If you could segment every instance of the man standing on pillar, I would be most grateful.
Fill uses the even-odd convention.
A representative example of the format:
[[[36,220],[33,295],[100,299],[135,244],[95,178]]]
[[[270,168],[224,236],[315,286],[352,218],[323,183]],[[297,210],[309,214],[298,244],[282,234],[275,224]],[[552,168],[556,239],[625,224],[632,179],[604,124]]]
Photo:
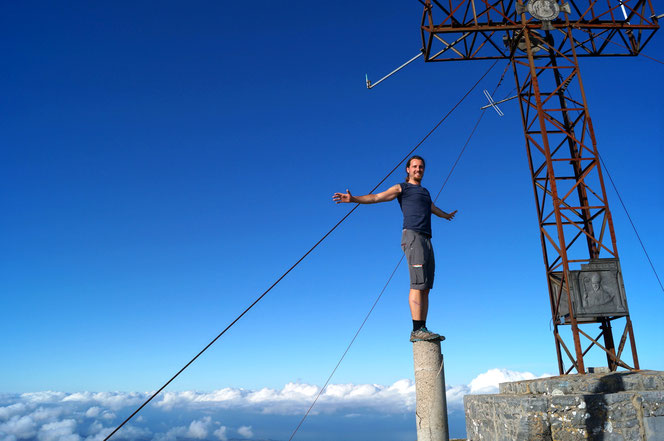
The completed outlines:
[[[407,176],[405,183],[396,184],[385,191],[380,193],[361,196],[352,196],[348,189],[345,193],[334,193],[333,200],[337,203],[350,203],[369,204],[392,201],[396,198],[401,206],[404,219],[401,245],[408,262],[410,277],[410,285],[409,302],[413,323],[413,330],[410,338],[411,342],[429,340],[444,339],[444,337],[428,330],[426,324],[429,291],[433,287],[435,266],[434,254],[431,242],[431,213],[448,221],[454,218],[456,211],[449,213],[444,212],[434,204],[427,189],[421,186],[421,182],[425,168],[424,159],[419,156],[413,156],[408,161],[406,167]]]

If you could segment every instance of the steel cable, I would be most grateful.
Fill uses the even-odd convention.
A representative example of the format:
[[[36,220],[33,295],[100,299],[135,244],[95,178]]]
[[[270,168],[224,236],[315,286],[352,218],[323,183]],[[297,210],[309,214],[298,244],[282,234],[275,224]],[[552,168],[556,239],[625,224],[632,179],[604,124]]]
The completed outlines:
[[[602,156],[598,153],[599,157],[601,161],[605,171],[620,202],[642,248],[644,253],[661,288],[664,293],[664,286],[661,280],[649,255],[632,219],[622,198],[614,182],[610,173]]]
[[[451,169],[443,183],[434,200],[436,202],[451,176],[459,162],[467,147],[469,143],[476,131],[487,109],[483,109],[468,137]],[[508,68],[511,63],[511,59],[507,64],[496,86],[491,94],[493,96],[497,91],[501,85]]]
[[[664,292],[664,285],[661,280],[641,238],[635,225],[623,200],[611,175],[601,154],[597,151],[598,156],[603,167],[616,194],[632,228],[648,261],[650,265],[654,275],[658,282],[662,291]],[[572,99],[571,93],[568,88],[567,92],[568,96]]]
[[[598,154],[611,183],[633,229],[638,240],[649,263],[662,291],[664,292],[664,286],[661,280],[649,255],[632,219],[614,182],[603,158]],[[637,54],[663,65],[664,61],[658,59],[640,52]],[[629,50],[626,46],[620,44],[603,37],[597,34],[595,36],[615,45],[625,48]]]
[[[336,365],[330,374],[308,409],[291,435],[288,441],[292,440],[308,416],[334,375],[369,318],[403,260],[405,256],[402,254],[398,262],[378,296],[353,337]],[[436,196],[433,201],[436,202],[446,185],[467,147],[471,139],[475,133],[481,121],[486,110],[485,108],[481,113],[472,130],[461,150]],[[492,94],[494,94],[500,86],[511,61],[507,65],[501,77]],[[482,78],[496,65],[496,61]],[[413,149],[407,156],[407,157],[415,151]]]
[[[627,46],[621,44],[608,39],[598,34],[592,34],[592,37],[597,37],[602,39],[608,42],[625,49],[630,50]],[[640,51],[637,55],[638,55],[642,56],[656,62],[660,64],[664,64],[664,61],[662,61],[658,59],[651,56],[647,55]],[[581,29],[581,28],[577,26],[573,26],[574,29],[580,30],[585,32],[589,34],[590,36],[591,32],[591,31],[585,29]]]
[[[288,441],[291,441],[298,431],[306,419],[334,375],[361,331],[369,318],[392,279],[403,260],[404,256],[403,254],[390,275],[386,283],[359,327],[357,331],[346,348],[338,362],[308,409],[291,435]]]
[[[211,346],[233,326],[260,301],[288,274],[297,266],[321,243],[358,208],[360,204],[357,204],[345,215],[301,257],[251,304],[197,354],[129,416],[104,439],[104,441],[108,440],[161,392]],[[496,60],[489,68],[463,96],[445,115],[410,151],[368,194],[372,193],[389,178],[394,171],[406,161],[409,157],[459,106],[495,66],[499,60]]]

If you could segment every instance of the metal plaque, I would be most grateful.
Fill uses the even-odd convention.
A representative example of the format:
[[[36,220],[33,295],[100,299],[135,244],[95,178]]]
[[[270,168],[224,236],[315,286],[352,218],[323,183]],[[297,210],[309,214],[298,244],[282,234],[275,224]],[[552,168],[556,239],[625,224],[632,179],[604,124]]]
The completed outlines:
[[[618,259],[597,259],[581,265],[581,270],[570,271],[570,290],[575,316],[579,319],[594,319],[602,317],[616,317],[628,315],[624,285]],[[563,318],[569,315],[569,310],[566,293],[562,297],[557,317]],[[553,273],[551,285],[556,292],[559,288],[562,273]]]
[[[526,6],[529,13],[535,18],[539,20],[545,21],[549,21],[553,20],[557,18],[560,12],[560,7],[556,1],[552,0],[531,0]]]

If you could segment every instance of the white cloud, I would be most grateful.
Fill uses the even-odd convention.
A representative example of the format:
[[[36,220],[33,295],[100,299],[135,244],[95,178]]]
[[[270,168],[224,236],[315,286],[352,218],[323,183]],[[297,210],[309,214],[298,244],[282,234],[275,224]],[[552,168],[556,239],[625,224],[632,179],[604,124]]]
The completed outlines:
[[[117,418],[116,417],[115,413],[108,411],[104,411],[102,415],[101,416],[102,419],[111,420],[115,418]]]
[[[65,420],[44,424],[40,429],[37,435],[37,439],[40,441],[78,441],[81,439],[79,435],[75,433],[76,426],[77,424],[75,420],[71,419],[65,419]]]
[[[215,402],[234,401],[242,398],[242,396],[247,393],[244,389],[224,388],[205,395],[200,397],[200,401],[210,401]]]
[[[31,403],[36,403],[55,402],[59,401],[67,395],[63,392],[43,391],[44,392],[25,393],[21,395],[24,400]]]
[[[211,423],[211,417],[208,416],[200,420],[191,421],[187,434],[188,437],[198,439],[202,439],[206,438],[208,433],[209,427]]]
[[[465,385],[457,385],[453,386],[448,386],[446,392],[448,408],[458,410],[463,408],[463,397],[468,394],[469,394],[470,390],[469,386]]]
[[[479,375],[471,381],[469,385],[471,394],[491,394],[498,393],[500,383],[539,378],[530,372],[520,372],[503,369],[491,369],[488,371]],[[550,376],[546,374],[540,377]]]
[[[34,437],[36,433],[37,426],[31,417],[27,416],[21,416],[15,415],[8,421],[0,425],[0,435],[8,437],[12,436],[16,439],[28,439]]]
[[[25,413],[27,406],[23,403],[16,403],[11,405],[3,407],[0,407],[0,419],[5,421],[9,419],[15,415],[19,415]]]
[[[227,388],[207,393],[189,391],[183,392],[167,392],[154,405],[166,410],[183,407],[226,408],[250,410],[266,414],[285,415],[300,414],[307,410],[320,390],[319,386],[299,383],[288,383],[281,389],[264,388],[256,391]],[[415,387],[412,380],[400,380],[389,386],[366,384],[361,385],[345,384],[331,384],[321,395],[313,413],[330,413],[346,408],[360,407],[374,409],[381,412],[398,413],[414,408],[415,400]]]
[[[115,440],[125,440],[148,439],[152,437],[152,431],[145,427],[138,427],[128,424],[127,424],[114,435],[112,439]],[[106,428],[99,433],[103,435],[101,438],[103,440],[115,427],[110,428]]]
[[[207,416],[202,419],[192,421],[187,428],[187,426],[180,426],[172,428],[168,432],[155,435],[155,440],[160,441],[174,441],[178,439],[205,439],[208,435],[210,427],[213,423],[211,417]]]
[[[31,416],[36,422],[45,421],[51,421],[58,418],[63,412],[63,408],[48,408],[40,407],[32,413]]]
[[[253,433],[252,426],[242,426],[238,428],[237,432],[242,436],[245,438],[249,438],[253,437]]]
[[[85,441],[93,441],[102,440],[113,430],[110,428],[105,428],[101,422],[95,421],[89,426],[88,431],[88,436]]]
[[[185,391],[164,393],[154,400],[149,412],[144,412],[114,435],[113,439],[130,441],[149,439],[164,441],[191,440],[228,440],[230,432],[245,438],[253,438],[253,427],[247,425],[239,427],[214,419],[226,415],[250,414],[254,421],[260,421],[260,415],[303,415],[320,391],[320,386],[291,382],[280,389],[264,388],[257,390],[237,388],[225,388],[210,392]],[[1,396],[4,407],[0,407],[0,441],[102,441],[120,422],[116,414],[127,415],[148,397],[150,393],[94,392],[66,393],[48,391]],[[321,394],[311,414],[323,414],[351,418],[369,414],[389,416],[413,412],[415,407],[415,383],[409,379],[402,379],[390,385],[366,384],[331,384]],[[475,377],[469,384],[448,386],[446,392],[449,411],[463,410],[463,396],[470,393],[496,393],[500,382],[537,378],[533,373],[512,371],[505,369],[492,369]],[[185,425],[181,419],[185,414],[192,417]]]
[[[140,404],[147,398],[147,394],[143,393],[101,392],[94,393],[92,392],[78,392],[63,397],[61,401],[64,402],[71,402],[94,403],[111,409],[112,410],[117,410],[127,406],[134,406]]]
[[[89,418],[95,418],[99,416],[102,410],[101,408],[97,406],[92,406],[94,407],[90,407],[85,413],[85,416]]]
[[[128,423],[112,436],[112,440],[142,440],[152,438],[152,432],[147,428],[134,426]],[[99,422],[95,421],[92,425],[89,426],[88,435],[85,439],[85,441],[103,441],[116,427],[105,427]]]
[[[221,441],[226,441],[228,440],[227,435],[227,428],[226,426],[222,426],[213,432],[214,436]]]
[[[169,429],[166,433],[157,433],[154,438],[154,441],[175,441],[179,438],[183,438],[186,432],[186,427],[180,426]]]

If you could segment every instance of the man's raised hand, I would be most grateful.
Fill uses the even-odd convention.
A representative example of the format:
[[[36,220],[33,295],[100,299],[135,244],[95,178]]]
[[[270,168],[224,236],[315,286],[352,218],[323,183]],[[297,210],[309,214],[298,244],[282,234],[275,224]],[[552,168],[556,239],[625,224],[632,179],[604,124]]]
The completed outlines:
[[[347,188],[346,193],[337,193],[339,192],[334,193],[333,198],[333,202],[334,200],[337,204],[342,203],[350,203],[352,199],[352,195]]]

